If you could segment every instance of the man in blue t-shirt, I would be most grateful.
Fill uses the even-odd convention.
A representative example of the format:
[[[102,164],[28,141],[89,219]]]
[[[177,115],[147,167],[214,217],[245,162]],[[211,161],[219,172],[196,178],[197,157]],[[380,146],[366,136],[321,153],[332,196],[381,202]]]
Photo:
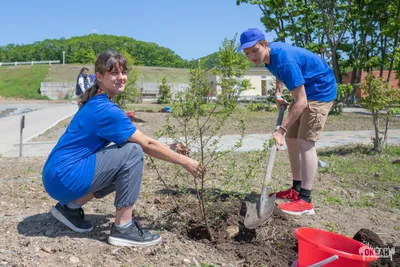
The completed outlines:
[[[289,107],[289,115],[282,123],[272,136],[276,141],[279,148],[283,143],[285,133],[293,179],[293,185],[290,189],[276,193],[276,197],[282,199],[288,199],[293,201],[277,205],[281,210],[290,214],[298,215],[315,213],[311,200],[311,192],[318,165],[318,160],[315,145],[323,128],[330,110],[337,94],[337,87],[334,74],[325,61],[315,54],[303,48],[296,47],[285,43],[276,42],[268,43],[260,30],[252,28],[242,33],[240,39],[241,45],[237,51],[243,50],[249,60],[257,65],[262,64],[276,77],[275,99],[277,106],[289,104],[282,96],[284,85],[288,88],[294,100]]]

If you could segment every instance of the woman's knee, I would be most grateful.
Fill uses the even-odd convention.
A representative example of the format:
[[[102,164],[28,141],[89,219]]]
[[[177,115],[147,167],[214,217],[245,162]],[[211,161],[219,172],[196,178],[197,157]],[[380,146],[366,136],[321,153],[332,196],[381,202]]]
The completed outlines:
[[[135,143],[128,142],[126,145],[127,147],[127,152],[129,157],[132,158],[142,158],[144,157],[144,153],[142,148],[139,144]]]

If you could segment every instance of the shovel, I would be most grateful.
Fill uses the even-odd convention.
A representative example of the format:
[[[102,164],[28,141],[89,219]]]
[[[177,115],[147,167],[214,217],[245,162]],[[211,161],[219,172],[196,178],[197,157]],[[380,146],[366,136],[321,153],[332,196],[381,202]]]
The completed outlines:
[[[259,201],[256,203],[246,202],[246,213],[244,221],[244,226],[249,229],[253,229],[257,227],[262,225],[265,221],[269,219],[272,214],[274,210],[275,206],[276,194],[268,198],[268,189],[267,184],[272,178],[272,172],[274,164],[276,153],[277,147],[275,142],[270,151],[266,174],[263,185]],[[276,129],[278,129],[283,121],[284,113],[286,109],[286,105],[281,105],[280,108],[276,126]]]

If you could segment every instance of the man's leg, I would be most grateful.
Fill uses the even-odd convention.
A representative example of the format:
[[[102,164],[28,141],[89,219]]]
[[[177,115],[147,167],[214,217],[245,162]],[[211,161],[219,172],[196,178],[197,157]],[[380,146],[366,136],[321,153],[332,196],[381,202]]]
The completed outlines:
[[[286,135],[286,143],[288,148],[288,152],[292,174],[292,186],[290,189],[270,194],[276,194],[277,199],[281,199],[292,200],[297,199],[301,188],[301,182],[302,178],[301,171],[301,156],[297,141],[297,137],[299,129],[301,116],[294,124],[290,126]],[[289,107],[289,113],[291,109],[292,103]]]
[[[281,210],[290,214],[298,215],[305,214],[315,214],[311,201],[311,192],[316,174],[318,163],[318,159],[315,147],[315,143],[318,139],[323,128],[332,103],[326,103],[314,101],[309,101],[307,108],[303,113],[300,119],[300,124],[299,126],[297,144],[299,149],[301,161],[301,175],[302,179],[300,192],[298,197],[300,198],[290,203],[280,204],[279,207]]]

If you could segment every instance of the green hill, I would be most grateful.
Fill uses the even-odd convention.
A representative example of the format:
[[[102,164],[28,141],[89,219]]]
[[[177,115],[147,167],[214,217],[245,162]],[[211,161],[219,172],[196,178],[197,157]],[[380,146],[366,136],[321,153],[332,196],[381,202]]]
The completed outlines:
[[[65,51],[65,59],[67,64],[93,64],[98,55],[108,49],[116,50],[126,56],[129,64],[148,66],[170,67],[183,68],[189,66],[189,61],[183,59],[168,48],[160,46],[154,43],[140,41],[129,37],[121,36],[107,35],[91,34],[85,36],[68,38],[54,39],[49,39],[31,44],[21,45],[10,44],[5,46],[0,46],[0,62],[30,61],[59,60],[62,62],[63,58],[62,52]]]
[[[10,98],[38,99],[45,99],[39,94],[40,84],[44,79],[48,71],[48,65],[38,65],[34,66],[22,66],[0,67],[0,96]]]
[[[144,66],[133,66],[138,69],[139,74],[138,79],[139,82],[160,82],[163,77],[167,77],[168,82],[183,83],[189,82],[190,76],[189,69],[177,68],[154,67]],[[94,65],[70,64],[64,65],[52,65],[49,69],[48,73],[44,80],[46,82],[75,82],[78,74],[80,72],[81,68],[85,66],[89,68],[89,72],[92,73],[94,72]]]

